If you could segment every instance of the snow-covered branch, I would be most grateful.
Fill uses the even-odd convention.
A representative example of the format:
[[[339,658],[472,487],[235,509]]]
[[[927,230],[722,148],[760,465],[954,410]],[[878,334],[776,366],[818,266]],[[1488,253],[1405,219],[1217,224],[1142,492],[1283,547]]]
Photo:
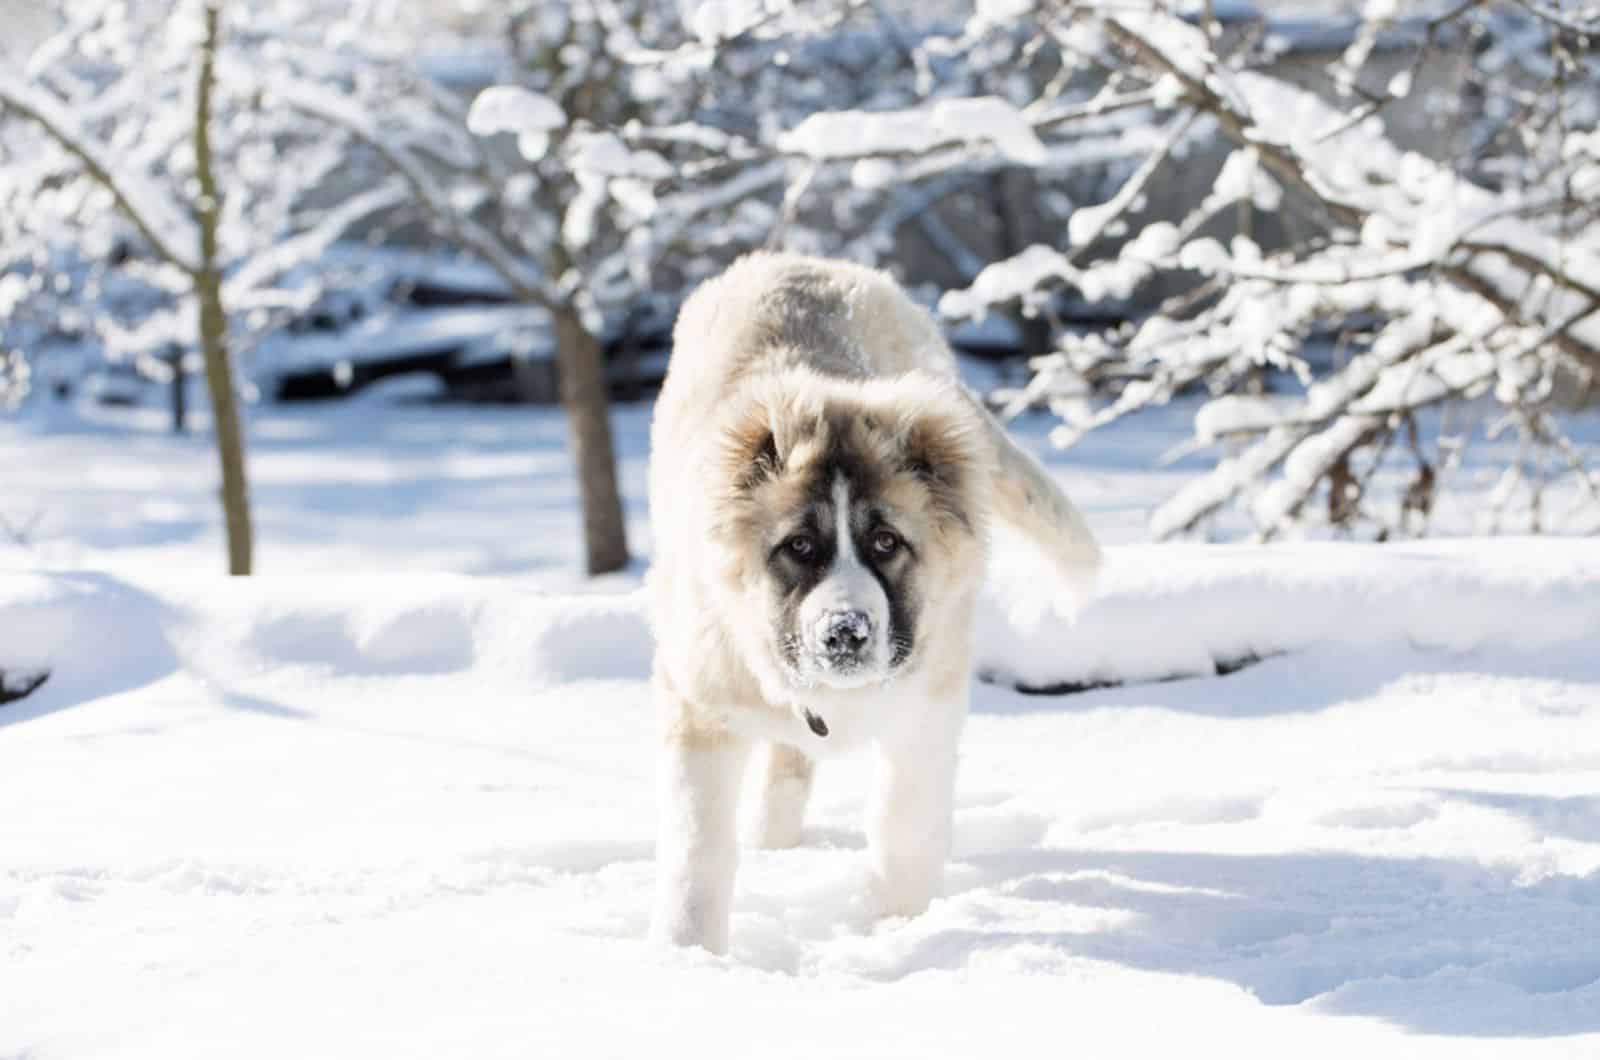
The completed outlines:
[[[1516,424],[1547,423],[1560,378],[1595,379],[1600,366],[1600,227],[1571,182],[1589,180],[1590,132],[1571,125],[1577,102],[1600,81],[1592,63],[1565,56],[1558,35],[1582,26],[1538,16],[1508,30],[1503,15],[1466,2],[1411,27],[1424,43],[1380,94],[1359,88],[1358,78],[1393,21],[1380,4],[1347,49],[1336,72],[1352,103],[1343,111],[1290,80],[1218,53],[1213,34],[1157,8],[1071,3],[1031,9],[1059,39],[1086,42],[1098,32],[1111,47],[1106,72],[1152,86],[1166,103],[1205,117],[1232,147],[1211,195],[1180,223],[1138,213],[1170,144],[1151,149],[1102,206],[1077,209],[1059,246],[1039,245],[982,271],[967,291],[948,293],[941,305],[948,314],[971,317],[994,305],[1047,306],[1064,290],[1092,304],[1120,298],[1155,276],[1200,276],[1200,286],[1153,315],[1106,335],[1063,335],[1059,351],[1036,362],[1036,376],[1008,405],[1050,404],[1068,421],[1058,433],[1063,443],[1202,384],[1219,395],[1196,415],[1196,446],[1245,444],[1155,512],[1152,527],[1158,537],[1193,529],[1226,504],[1245,503],[1263,537],[1304,522],[1315,491],[1328,489],[1328,522],[1342,524],[1363,513],[1352,458],[1366,450],[1377,464],[1402,429],[1420,465],[1405,507],[1427,510],[1438,478],[1415,442],[1415,415],[1442,402],[1488,399],[1515,411]],[[1482,18],[1496,43],[1477,61],[1498,64],[1500,85],[1527,69],[1531,88],[1518,93],[1520,139],[1513,140],[1492,110],[1472,144],[1486,157],[1439,159],[1403,149],[1388,137],[1377,114],[1409,93],[1432,48],[1470,18]],[[1204,233],[1232,202],[1243,212],[1297,213],[1314,223],[1314,237],[1264,249],[1243,229],[1226,244]],[[1315,331],[1352,331],[1361,353],[1321,378],[1300,351]],[[1528,427],[1530,440],[1559,450],[1574,475],[1590,482],[1577,447]],[[1265,373],[1282,373],[1306,389],[1299,396],[1253,396]],[[1082,406],[1085,385],[1110,392],[1110,401],[1094,411]],[[1122,226],[1130,230],[1118,243],[1103,236]],[[1520,53],[1498,42],[1521,39]]]
[[[406,148],[396,146],[379,129],[372,115],[354,106],[341,96],[294,84],[275,87],[274,94],[283,104],[346,132],[381,158],[403,182],[431,221],[491,267],[524,298],[547,307],[557,301],[541,275],[494,232],[476,222],[457,207],[446,190],[438,186],[431,173]]]
[[[133,166],[111,159],[111,149],[82,127],[72,110],[43,91],[0,71],[0,111],[9,110],[33,122],[62,149],[76,159],[97,183],[107,190],[127,218],[156,253],[169,263],[193,274],[199,267],[199,231],[185,210],[157,182],[147,179]]]

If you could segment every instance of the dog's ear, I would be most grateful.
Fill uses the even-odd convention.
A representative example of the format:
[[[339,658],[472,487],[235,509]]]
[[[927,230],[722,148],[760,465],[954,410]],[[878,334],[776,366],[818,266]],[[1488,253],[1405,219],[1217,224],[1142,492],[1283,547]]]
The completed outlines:
[[[902,468],[917,478],[927,489],[936,512],[942,517],[954,521],[969,532],[974,526],[968,495],[970,478],[976,471],[967,446],[957,437],[964,428],[941,416],[918,416],[905,436]]]
[[[776,476],[781,470],[781,464],[777,446],[776,437],[770,429],[764,432],[748,465],[746,473],[747,488],[761,482]]]
[[[900,422],[901,469],[919,480],[928,491],[935,513],[971,533],[983,502],[978,495],[983,486],[982,429],[974,409],[942,387],[938,392],[924,393]]]
[[[728,481],[739,491],[747,491],[777,475],[782,467],[771,407],[764,401],[754,401],[735,417],[724,432],[723,459]]]

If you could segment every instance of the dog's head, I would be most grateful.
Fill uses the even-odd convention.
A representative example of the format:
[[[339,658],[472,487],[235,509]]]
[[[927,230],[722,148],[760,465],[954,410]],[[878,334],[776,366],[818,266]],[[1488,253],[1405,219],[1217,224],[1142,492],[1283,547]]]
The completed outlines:
[[[736,594],[749,627],[733,631],[758,678],[770,689],[775,678],[793,699],[817,688],[844,690],[879,683],[918,665],[927,621],[939,596],[967,599],[981,572],[988,461],[977,411],[946,381],[916,374],[883,380],[843,380],[792,369],[756,386],[724,424],[714,517],[725,588]]]

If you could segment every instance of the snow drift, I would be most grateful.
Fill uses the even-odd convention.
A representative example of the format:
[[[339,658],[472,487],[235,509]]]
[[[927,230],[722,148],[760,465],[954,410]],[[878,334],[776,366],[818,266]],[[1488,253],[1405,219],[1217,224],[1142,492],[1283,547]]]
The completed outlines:
[[[0,711],[0,1056],[218,1055],[638,1055],[663,1043],[777,1056],[1164,1054],[1225,1033],[1232,1055],[1582,1056],[1600,1044],[1600,655],[1600,557],[1589,540],[1113,550],[1102,596],[1072,624],[1046,610],[1018,557],[1003,555],[978,638],[983,666],[1000,685],[976,685],[958,785],[955,854],[943,895],[922,918],[873,922],[864,908],[860,829],[868,762],[827,762],[803,847],[745,853],[728,960],[644,943],[652,876],[654,729],[647,684],[650,643],[639,594],[546,597],[488,578],[402,575],[234,580],[40,572],[0,577],[0,667],[51,667],[50,683]],[[1068,696],[1020,695],[1006,681],[1037,687],[1127,683]]]
[[[1600,549],[1585,539],[1505,539],[1489,543],[1467,540],[1377,546],[1319,543],[1277,546],[1124,546],[1111,550],[1105,585],[1077,619],[1051,609],[1048,589],[1026,580],[1026,564],[1003,551],[976,630],[978,671],[985,679],[1037,691],[1214,675],[1269,657],[1329,644],[1355,651],[1396,642],[1458,655],[1483,647],[1531,653],[1563,645],[1600,644]],[[50,669],[55,675],[38,702],[68,703],[145,682],[219,653],[261,668],[290,663],[345,674],[461,673],[499,688],[530,690],[588,678],[647,679],[652,648],[642,594],[545,596],[483,580],[443,575],[399,578],[282,578],[251,582],[123,580],[105,574],[10,575],[0,587],[0,628],[7,632],[0,663],[18,670]]]

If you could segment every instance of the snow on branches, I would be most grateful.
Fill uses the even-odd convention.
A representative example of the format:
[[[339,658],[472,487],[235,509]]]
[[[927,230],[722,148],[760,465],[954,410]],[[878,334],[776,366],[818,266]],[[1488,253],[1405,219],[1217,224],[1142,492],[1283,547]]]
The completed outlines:
[[[1312,524],[1375,523],[1381,535],[1423,532],[1442,480],[1460,456],[1462,438],[1452,436],[1428,453],[1418,423],[1432,406],[1464,403],[1493,417],[1486,434],[1510,430],[1554,460],[1508,460],[1502,501],[1520,490],[1532,529],[1550,528],[1542,497],[1551,479],[1568,475],[1594,515],[1600,481],[1558,425],[1561,402],[1592,395],[1600,363],[1600,221],[1594,209],[1599,61],[1587,29],[1533,8],[1512,12],[1469,3],[1400,17],[1373,4],[1321,94],[1270,68],[1271,53],[1243,39],[1229,52],[1196,21],[1158,5],[1028,4],[1026,15],[1068,52],[1090,40],[1104,46],[1094,60],[1123,91],[1146,89],[1158,97],[1148,118],[1172,129],[1100,204],[1077,208],[1056,245],[1037,245],[984,269],[967,289],[946,294],[942,308],[958,318],[1009,304],[1048,309],[1066,295],[1091,304],[1121,298],[1154,276],[1190,278],[1155,310],[1108,332],[1064,335],[1011,405],[1052,404],[1064,414],[1060,443],[1200,387],[1215,397],[1196,414],[1194,447],[1227,446],[1221,461],[1155,512],[1151,528],[1159,538],[1195,529],[1226,504],[1243,505],[1263,539]],[[1208,194],[1175,224],[1147,209],[1146,188],[1174,161],[1186,122],[1215,128],[1231,148]],[[1384,110],[1442,67],[1457,79],[1434,88],[1428,113],[1454,127],[1411,150],[1386,126]],[[1379,511],[1365,496],[1366,480],[1399,452],[1415,462],[1398,511]],[[1301,231],[1258,244],[1238,219],[1292,212]],[[1320,335],[1339,335],[1343,363],[1312,364],[1309,352]],[[1383,41],[1405,61],[1374,89],[1375,46]],[[1087,383],[1110,397],[1089,410],[1080,398]]]
[[[53,27],[22,61],[0,75],[0,270],[21,289],[0,327],[0,340],[19,349],[64,346],[96,351],[92,359],[132,368],[145,379],[168,379],[199,347],[193,294],[198,277],[211,266],[222,272],[226,310],[239,331],[234,350],[242,355],[273,320],[308,307],[319,294],[305,274],[333,244],[399,205],[394,184],[370,178],[345,137],[331,135],[271,101],[269,87],[323,86],[359,109],[380,84],[381,66],[368,51],[326,48],[312,39],[345,37],[343,4],[299,4],[295,13],[270,0],[229,3],[224,31],[212,54],[208,146],[216,171],[219,199],[213,203],[201,194],[194,135],[203,4],[41,5]],[[209,266],[202,248],[201,218],[214,210],[216,244]]]

